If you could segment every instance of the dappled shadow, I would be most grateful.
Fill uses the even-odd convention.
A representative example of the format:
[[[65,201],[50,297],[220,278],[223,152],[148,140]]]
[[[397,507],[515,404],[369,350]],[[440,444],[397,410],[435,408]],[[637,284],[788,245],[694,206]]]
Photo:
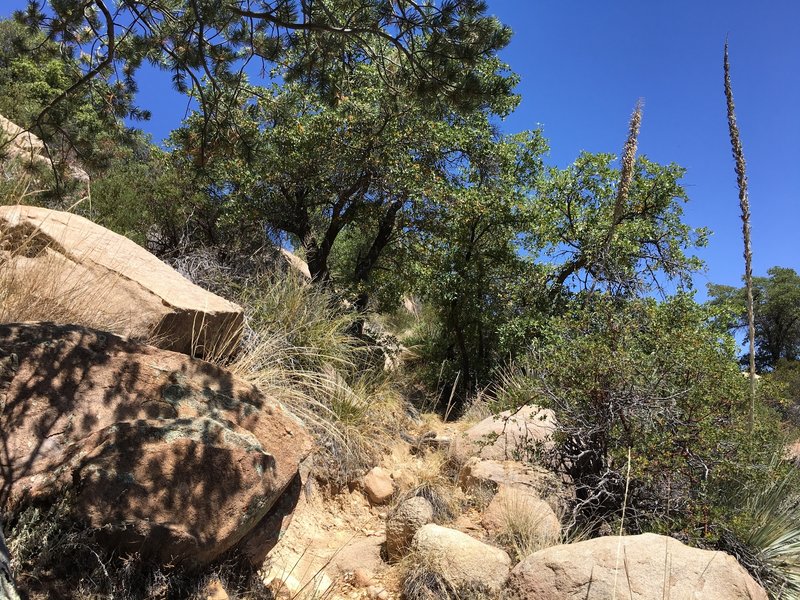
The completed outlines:
[[[244,535],[256,527],[270,529],[265,516],[290,483],[295,487],[298,462],[310,451],[310,441],[301,426],[253,388],[219,367],[178,354],[132,343],[113,335],[78,327],[46,323],[0,325],[0,510],[12,517],[28,505],[46,503],[70,493],[74,495],[73,513],[97,531],[104,544],[121,550],[154,555],[160,560],[203,565],[236,546]],[[288,493],[278,512],[292,512],[297,495]],[[250,547],[253,556],[262,549]],[[280,528],[281,518],[271,520]],[[271,539],[269,532],[258,539]]]

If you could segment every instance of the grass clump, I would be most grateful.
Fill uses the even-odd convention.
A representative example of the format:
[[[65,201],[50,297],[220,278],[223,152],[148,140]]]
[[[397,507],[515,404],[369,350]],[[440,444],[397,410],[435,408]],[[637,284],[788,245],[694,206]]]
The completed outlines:
[[[773,597],[791,599],[800,598],[800,475],[795,467],[787,465],[782,456],[775,455],[758,484],[748,486],[745,490],[731,490],[731,509],[737,511],[737,517],[733,522],[732,527],[723,534],[720,546],[736,557]]]
[[[449,467],[449,459],[445,453],[440,451],[416,454],[411,460],[407,459],[393,471],[402,472],[402,477],[398,478],[402,487],[396,497],[395,505],[398,505],[408,499],[415,497],[423,497],[432,505],[434,522],[445,523],[451,521],[461,513],[466,500],[463,493],[457,485],[455,477]]]
[[[553,522],[553,513],[547,504],[515,489],[507,488],[499,492],[495,499],[498,505],[499,529],[494,536],[496,543],[502,547],[516,563],[537,551],[560,543],[560,527],[558,522]]]
[[[317,437],[320,451],[316,460],[315,476],[337,488],[352,481],[375,465],[404,420],[401,399],[396,389],[392,373],[383,370],[383,365],[369,360],[374,354],[369,345],[353,335],[355,322],[363,316],[348,309],[341,299],[325,288],[311,285],[296,274],[274,274],[261,276],[234,288],[236,300],[244,306],[247,314],[244,349],[227,367],[235,374],[255,384],[267,394],[277,399],[304,422]]]
[[[414,548],[404,558],[400,564],[402,593],[405,600],[497,600],[499,595],[488,591],[484,586],[474,583],[465,585],[460,581],[463,579],[445,557],[435,553]]]

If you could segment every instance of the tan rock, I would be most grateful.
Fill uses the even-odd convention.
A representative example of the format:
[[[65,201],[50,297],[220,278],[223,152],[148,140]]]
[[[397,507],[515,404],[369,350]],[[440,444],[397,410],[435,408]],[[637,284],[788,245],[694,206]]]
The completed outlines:
[[[614,597],[620,600],[648,600],[656,598],[693,598],[707,600],[767,600],[767,594],[732,556],[724,553],[692,548],[672,538],[653,534],[645,534],[634,536],[614,536],[598,538],[574,544],[556,546],[536,552],[517,565],[511,573],[506,589],[506,596],[521,600],[549,600],[555,598],[566,600],[604,600]]]
[[[284,248],[280,248],[279,251],[282,256],[292,271],[300,275],[305,280],[310,281],[311,277],[310,270],[307,262],[290,251]]]
[[[560,478],[545,468],[532,465],[527,465],[514,461],[505,461],[483,460],[474,456],[462,468],[459,475],[459,484],[464,491],[476,495],[486,495],[491,496],[503,486],[527,492],[546,501],[556,513],[563,509],[572,492],[570,487],[564,484]]]
[[[207,586],[205,593],[206,600],[229,600],[229,596],[219,579],[212,579]]]
[[[64,158],[57,156],[51,157],[48,153],[44,143],[38,136],[24,129],[0,114],[0,166],[9,159],[26,168],[33,166],[48,170],[53,168],[53,160],[59,161]],[[69,178],[74,179],[85,185],[89,183],[89,176],[71,157],[67,157],[67,164],[59,164],[62,174]]]
[[[276,402],[223,369],[185,355],[129,342],[115,335],[78,327],[47,324],[0,324],[0,422],[4,436],[2,512],[11,513],[35,502],[67,497],[74,517],[97,529],[100,541],[120,551],[155,554],[158,558],[191,564],[204,564],[239,546],[251,531],[260,527],[287,487],[297,478],[298,463],[311,451],[312,442],[305,429]]]
[[[502,486],[482,514],[481,523],[490,536],[495,537],[521,532],[530,537],[530,541],[540,548],[545,548],[559,543],[561,532],[561,524],[553,509],[534,492],[530,490]]]
[[[390,473],[385,469],[377,466],[372,469],[364,476],[362,481],[364,490],[368,498],[373,505],[381,505],[385,504],[390,500],[394,493],[394,485]]]
[[[452,451],[465,459],[473,455],[492,460],[523,460],[529,458],[537,447],[546,446],[549,442],[555,427],[555,417],[552,410],[529,404],[516,411],[506,411],[488,417],[468,429],[461,437],[454,440]]]
[[[428,524],[419,529],[414,536],[411,548],[416,560],[434,569],[455,589],[464,594],[482,592],[497,594],[506,582],[511,566],[511,560],[506,552],[482,542],[462,532],[433,524]]]
[[[373,583],[373,577],[372,573],[363,567],[359,567],[353,571],[353,580],[356,587],[365,588],[371,586]]]
[[[29,163],[47,165],[50,163],[44,155],[45,151],[44,143],[35,135],[30,132],[25,130],[0,114],[0,150],[3,155],[23,160]]]
[[[160,347],[193,355],[228,354],[238,346],[243,322],[243,311],[240,307],[195,285],[132,241],[77,215],[30,206],[1,206],[0,214],[0,253],[2,268],[12,270],[17,281],[32,288],[24,292],[37,298],[31,305],[34,314],[13,315],[5,320],[32,320],[51,319],[50,310],[38,316],[34,308],[39,304],[59,307],[61,321],[107,330],[120,335],[150,341]]]
[[[385,568],[385,564],[382,558],[382,549],[384,542],[383,536],[357,537],[347,541],[342,547],[336,549],[336,553],[331,559],[326,571],[333,577],[353,572],[355,581],[361,581],[360,586],[365,587],[371,584],[375,575],[382,572]]]
[[[386,545],[387,555],[390,560],[397,560],[405,554],[416,532],[425,525],[433,522],[433,505],[425,498],[417,496],[402,501],[389,517],[386,523]]]

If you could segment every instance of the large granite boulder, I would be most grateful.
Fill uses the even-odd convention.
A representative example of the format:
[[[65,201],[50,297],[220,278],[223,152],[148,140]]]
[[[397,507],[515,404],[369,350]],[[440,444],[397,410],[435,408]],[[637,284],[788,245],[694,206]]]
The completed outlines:
[[[277,540],[278,532],[264,530],[281,526],[290,508],[280,501],[288,488],[295,500],[299,494],[298,465],[309,453],[313,443],[301,424],[274,401],[225,370],[186,355],[136,344],[115,335],[75,326],[31,323],[0,325],[0,429],[2,433],[0,513],[13,514],[29,506],[47,505],[56,499],[69,498],[71,517],[97,530],[98,541],[121,551],[155,555],[160,559],[200,566],[235,548],[260,566],[268,540]]]
[[[193,284],[169,266],[130,240],[77,215],[37,207],[16,205],[0,207],[0,270],[0,277],[19,286],[18,296],[28,296],[30,301],[5,320],[51,320],[55,314],[59,320],[110,331],[125,336],[147,341],[162,348],[195,355],[225,355],[235,350],[239,343],[243,321],[243,311],[240,307]]]
[[[555,598],[566,600],[604,600],[615,597],[619,600],[648,600],[656,598],[701,598],[705,600],[767,600],[767,594],[732,556],[723,553],[689,547],[672,538],[653,534],[632,536],[608,536],[573,544],[556,546],[536,552],[518,564],[512,571],[506,587],[506,596],[519,600],[549,600]]]

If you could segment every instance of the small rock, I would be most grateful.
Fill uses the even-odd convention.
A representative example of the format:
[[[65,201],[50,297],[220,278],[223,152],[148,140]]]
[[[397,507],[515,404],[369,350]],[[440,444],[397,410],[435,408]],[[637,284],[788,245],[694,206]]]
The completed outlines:
[[[394,493],[394,485],[390,473],[381,467],[375,467],[363,477],[363,486],[366,494],[371,503],[375,505],[380,505],[385,504],[390,500]]]
[[[359,568],[354,571],[353,576],[354,583],[358,587],[365,588],[370,587],[373,583],[373,579],[371,574],[365,568]]]
[[[402,502],[388,518],[386,524],[386,545],[387,555],[390,560],[395,560],[400,558],[404,555],[416,532],[424,525],[433,522],[433,508],[430,502],[422,497],[413,497]]]
[[[208,585],[206,591],[206,600],[228,600],[229,596],[226,591],[219,579],[213,579]]]

